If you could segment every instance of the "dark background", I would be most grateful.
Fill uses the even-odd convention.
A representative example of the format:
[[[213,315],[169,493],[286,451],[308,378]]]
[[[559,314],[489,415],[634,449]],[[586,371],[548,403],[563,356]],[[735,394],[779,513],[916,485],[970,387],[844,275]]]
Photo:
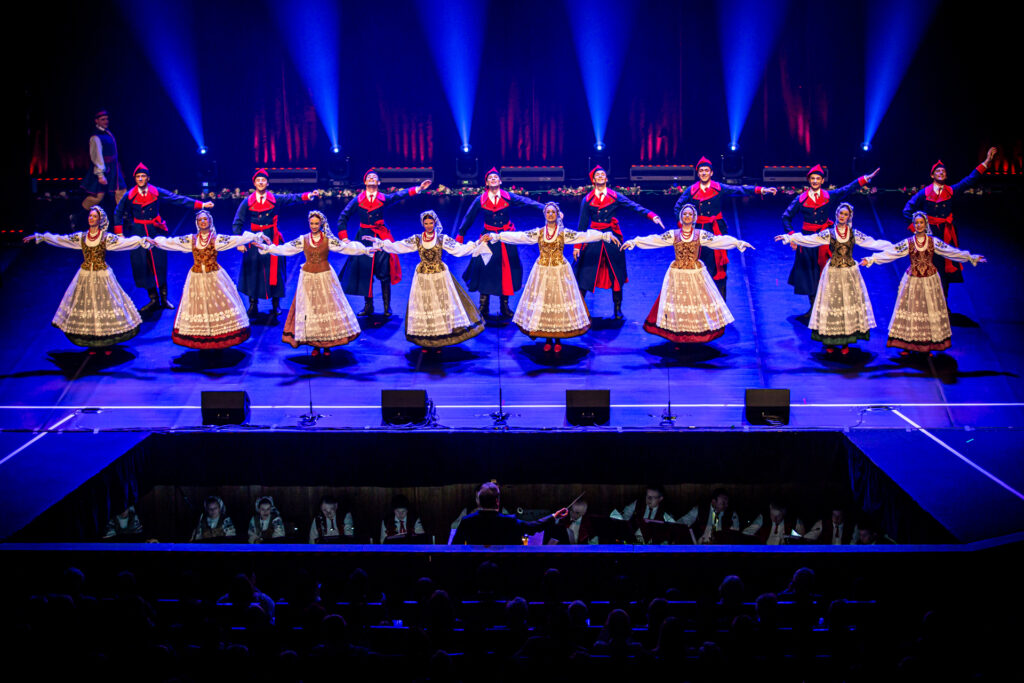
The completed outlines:
[[[71,5],[38,5],[29,9],[35,19],[8,28],[25,42],[7,60],[11,83],[23,102],[7,111],[18,119],[15,179],[83,174],[88,169],[87,140],[96,108],[109,109],[126,176],[140,159],[154,169],[153,182],[187,191],[198,190],[196,147],[118,3],[101,1]],[[995,3],[942,2],[922,40],[875,139],[873,154],[886,169],[879,182],[889,187],[926,182],[929,165],[940,156],[957,180],[982,158],[988,145],[999,145],[1010,168],[1021,171],[1022,133],[1015,98],[1021,62],[1016,24],[994,12]],[[246,186],[254,166],[326,165],[330,144],[271,14],[263,2],[179,2],[179,9],[194,28],[205,140],[218,164],[218,187]],[[594,139],[567,12],[562,2],[525,0],[512,3],[490,2],[471,140],[482,170],[494,164],[564,164],[571,179],[582,179]],[[863,136],[866,3],[819,3],[791,1],[778,44],[769,59],[740,141],[748,175],[758,176],[761,164],[825,162],[844,183]],[[636,2],[634,29],[620,38],[629,43],[606,134],[615,178],[623,178],[634,163],[692,163],[701,155],[718,158],[729,139],[716,3]],[[458,136],[416,7],[407,0],[385,3],[342,2],[339,51],[342,62],[340,140],[358,178],[368,165],[433,165],[441,182],[451,182]]]

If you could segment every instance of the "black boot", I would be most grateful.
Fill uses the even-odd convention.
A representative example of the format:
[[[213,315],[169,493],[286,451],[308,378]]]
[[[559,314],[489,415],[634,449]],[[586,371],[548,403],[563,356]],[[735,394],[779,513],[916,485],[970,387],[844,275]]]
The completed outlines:
[[[510,318],[514,316],[514,312],[510,309],[508,301],[509,297],[504,295],[500,296],[500,310],[501,316]]]
[[[358,313],[358,316],[363,317],[369,316],[374,314],[374,306],[372,297],[364,297],[364,306],[363,310]]]
[[[147,290],[149,298],[149,302],[140,308],[139,311],[140,315],[145,315],[159,307],[160,303],[159,295],[156,289]]]
[[[380,280],[382,300],[384,311],[384,315],[388,316],[392,316],[391,301],[391,284],[389,280]]]
[[[480,302],[479,311],[481,316],[485,317],[489,315],[489,295],[481,294],[480,297]]]
[[[167,292],[167,286],[160,287],[160,295],[163,308],[167,310],[173,310],[176,306],[168,299]]]
[[[280,298],[276,297],[272,299],[272,307],[271,316],[276,318],[280,313]]]
[[[617,320],[621,320],[625,318],[622,312],[622,307],[623,293],[621,289],[618,291],[613,290],[612,295],[614,307],[614,318]]]
[[[725,301],[727,297],[727,285],[726,287],[727,279],[725,278],[714,280],[714,281],[722,297],[723,301]]]
[[[258,299],[250,296],[249,301],[249,306],[247,312],[248,317],[252,318],[259,314],[258,303]]]

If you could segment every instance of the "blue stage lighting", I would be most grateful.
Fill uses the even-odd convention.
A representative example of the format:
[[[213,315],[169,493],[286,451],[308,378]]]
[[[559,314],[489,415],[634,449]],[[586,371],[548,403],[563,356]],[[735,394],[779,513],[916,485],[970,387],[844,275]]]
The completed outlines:
[[[487,3],[476,0],[420,0],[417,5],[427,37],[426,41],[432,52],[441,81],[453,115],[463,148],[469,145],[486,18]]]
[[[278,25],[295,66],[310,94],[316,111],[333,147],[339,147],[340,99],[338,85],[341,80],[339,69],[341,61],[339,51],[341,18],[339,12],[339,3],[328,0],[279,0],[268,4],[274,13]]]
[[[468,143],[462,143],[460,146],[460,151],[464,154],[468,154],[472,151],[472,146]]]
[[[870,145],[885,115],[922,37],[939,3],[935,0],[905,0],[901,2],[891,2],[887,0],[871,0],[868,7],[865,84],[865,126],[863,139]]]
[[[208,152],[208,148],[204,146],[200,146],[197,151],[199,155],[206,155]]]
[[[332,154],[336,155],[341,153],[341,147],[337,145],[333,145],[331,149]]]
[[[153,0],[142,2],[131,0],[121,0],[120,6],[132,25],[134,35],[149,60],[198,147],[204,147],[204,139],[198,83],[195,37],[198,19],[194,17],[178,3],[167,0]]]
[[[584,87],[592,120],[595,142],[603,145],[613,100],[635,15],[635,9],[631,3],[618,0],[566,0]]]
[[[861,150],[864,152],[868,152],[870,151],[872,147],[870,143],[868,142],[863,142],[861,145]]]
[[[755,94],[760,84],[768,60],[774,48],[787,14],[789,0],[734,0],[717,3],[719,36],[729,125],[730,140],[735,142],[739,140]]]
[[[596,152],[602,152],[604,151],[606,147],[605,143],[601,141],[597,141],[593,146]]]
[[[739,147],[737,143],[735,142],[731,142],[728,147],[729,151],[734,152],[738,151]]]

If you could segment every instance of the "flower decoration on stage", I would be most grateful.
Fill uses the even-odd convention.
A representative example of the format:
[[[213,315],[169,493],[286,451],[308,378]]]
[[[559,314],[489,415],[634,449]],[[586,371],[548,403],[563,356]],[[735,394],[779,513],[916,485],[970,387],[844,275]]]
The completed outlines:
[[[588,190],[588,186],[564,186],[550,190],[549,194],[556,196],[561,196],[576,197],[585,195]]]

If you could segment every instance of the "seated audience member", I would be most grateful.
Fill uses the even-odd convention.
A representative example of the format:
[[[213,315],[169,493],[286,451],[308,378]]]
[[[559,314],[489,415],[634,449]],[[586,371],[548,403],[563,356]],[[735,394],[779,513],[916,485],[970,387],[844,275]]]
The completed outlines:
[[[204,540],[225,537],[236,537],[236,531],[231,518],[227,516],[226,508],[221,498],[217,496],[208,496],[204,502],[204,511],[192,536],[192,541]]]
[[[604,626],[591,651],[595,655],[617,658],[641,656],[646,653],[641,644],[633,640],[631,624],[628,613],[622,609],[614,609],[609,612]]]
[[[242,574],[237,574],[231,579],[227,593],[218,598],[218,604],[229,604],[238,609],[244,611],[252,605],[257,605],[268,620],[270,624],[274,624],[276,604],[273,599],[258,589],[253,583],[249,576]]]
[[[381,521],[380,542],[384,543],[387,538],[402,535],[424,535],[425,531],[420,518],[410,514],[410,503],[406,496],[399,494],[392,499],[391,510],[388,518]]]
[[[742,533],[755,537],[759,543],[770,545],[780,545],[786,543],[786,539],[794,533],[802,538],[807,534],[811,534],[810,540],[816,540],[821,532],[821,524],[820,520],[809,532],[800,518],[790,521],[787,517],[787,509],[785,505],[772,501],[769,505],[768,522],[764,523],[764,515],[759,515]]]
[[[585,499],[573,504],[569,509],[568,518],[556,520],[556,526],[560,531],[564,529],[564,535],[558,534],[559,542],[575,545],[597,544],[600,542],[592,526],[592,518],[587,515],[588,503]]]
[[[139,536],[143,534],[143,527],[140,519],[135,510],[134,506],[128,506],[127,508],[110,519],[106,526],[103,538],[107,539],[124,536]]]
[[[678,521],[690,528],[698,544],[711,544],[714,540],[714,534],[723,530],[740,531],[740,520],[738,514],[729,506],[730,498],[725,488],[718,488],[713,491],[709,506],[695,506]]]
[[[352,514],[347,512],[342,521],[338,521],[339,500],[333,496],[327,495],[321,498],[319,511],[311,524],[309,538],[309,543],[318,543],[322,539],[344,536],[354,536],[354,526]]]
[[[478,491],[476,497],[478,508],[461,520],[452,541],[452,545],[512,545],[521,544],[523,535],[536,533],[542,531],[556,520],[568,515],[568,509],[562,508],[554,513],[534,522],[527,522],[510,515],[500,514],[500,490],[496,483],[485,483]]]
[[[257,499],[255,503],[255,515],[251,517],[248,528],[248,543],[259,543],[279,538],[284,538],[286,534],[285,526],[279,511],[274,504],[272,497],[264,496]]]
[[[885,534],[878,523],[870,519],[863,520],[858,528],[857,545],[891,545],[896,542]]]
[[[845,509],[837,507],[831,511],[831,522],[819,537],[819,542],[823,544],[836,545],[849,545],[857,542],[858,534],[858,528],[847,515]]]

